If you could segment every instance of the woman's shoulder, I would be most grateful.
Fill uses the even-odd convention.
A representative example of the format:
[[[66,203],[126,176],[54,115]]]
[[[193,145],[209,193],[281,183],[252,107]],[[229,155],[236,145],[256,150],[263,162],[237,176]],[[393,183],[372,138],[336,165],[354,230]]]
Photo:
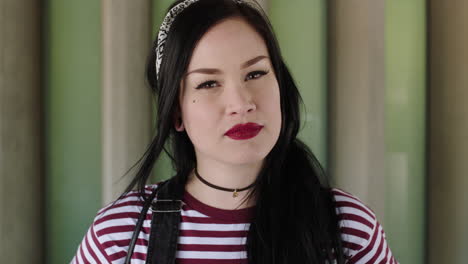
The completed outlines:
[[[125,229],[135,225],[138,219],[144,204],[144,199],[139,191],[134,190],[124,194],[98,211],[95,218],[94,217],[93,225],[97,234],[102,236],[105,232],[106,228],[111,228],[112,231],[123,231],[118,228]],[[157,184],[145,185],[145,195],[149,196],[156,186],[157,188]]]
[[[345,219],[349,218],[352,220],[359,220],[364,224],[371,224],[376,221],[376,216],[372,209],[356,196],[350,193],[338,188],[332,188],[331,192],[335,201],[336,211],[338,215]],[[355,215],[357,217],[351,217]]]
[[[103,263],[111,263],[122,260],[126,255],[126,251],[142,209],[144,204],[144,199],[139,191],[131,191],[122,195],[114,201],[98,211],[91,225],[78,248],[77,252],[71,263]],[[149,224],[151,220],[151,214],[147,213],[142,229],[137,242],[138,246],[146,244],[149,234]],[[157,187],[157,184],[145,186],[145,194],[148,195]]]
[[[347,241],[360,245],[367,243],[377,224],[376,214],[363,202],[357,197],[343,190],[336,188],[331,189],[335,203],[335,208],[341,230]]]
[[[144,199],[139,191],[135,190],[123,194],[115,200],[102,208],[97,212],[95,220],[114,214],[119,213],[130,212],[136,209],[141,209],[144,203]],[[157,184],[150,185],[145,185],[145,194],[149,196],[156,186],[157,188]]]
[[[358,197],[338,188],[332,188],[331,191],[335,201],[335,207],[338,218],[345,255],[351,263],[380,263],[379,261],[383,261],[382,263],[396,263],[388,246],[383,228],[378,221],[375,213],[362,201]]]

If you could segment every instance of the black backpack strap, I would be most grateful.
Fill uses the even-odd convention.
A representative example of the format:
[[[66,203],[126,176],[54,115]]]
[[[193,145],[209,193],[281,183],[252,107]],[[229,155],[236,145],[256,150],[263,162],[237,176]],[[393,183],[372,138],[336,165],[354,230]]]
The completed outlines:
[[[178,177],[173,177],[159,191],[156,201],[152,203],[151,207],[152,213],[152,217],[151,230],[146,262],[148,264],[174,264],[175,262],[177,249],[177,242],[179,234],[179,226],[181,221],[182,199],[183,193],[185,186],[179,179]]]
[[[125,260],[124,263],[126,264],[130,264],[131,258],[132,257],[135,246],[144,221],[146,217],[148,210],[160,188],[160,187],[164,185],[167,181],[165,181],[159,184],[158,184],[149,197],[145,202],[142,209],[134,231],[127,251],[127,255]]]

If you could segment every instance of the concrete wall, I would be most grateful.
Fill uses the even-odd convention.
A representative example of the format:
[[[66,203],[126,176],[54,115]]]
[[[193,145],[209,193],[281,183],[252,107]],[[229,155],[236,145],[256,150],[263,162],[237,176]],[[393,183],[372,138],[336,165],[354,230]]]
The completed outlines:
[[[466,16],[468,12],[468,2],[463,0],[443,1],[430,0],[430,19],[429,23],[430,33],[429,43],[430,47],[429,59],[430,63],[429,108],[430,118],[429,135],[429,180],[428,199],[429,207],[428,218],[429,222],[428,231],[428,263],[451,263],[458,264],[465,263],[468,258],[468,229],[466,223],[468,223],[468,193],[466,189],[468,185],[468,106],[467,102],[468,94],[468,24]]]
[[[40,5],[39,1],[12,0],[1,0],[0,5],[0,255],[3,261],[20,264],[33,263],[40,263],[43,259],[44,220],[43,203],[43,158],[42,129],[43,117],[41,107],[41,83],[40,72],[41,34]]]

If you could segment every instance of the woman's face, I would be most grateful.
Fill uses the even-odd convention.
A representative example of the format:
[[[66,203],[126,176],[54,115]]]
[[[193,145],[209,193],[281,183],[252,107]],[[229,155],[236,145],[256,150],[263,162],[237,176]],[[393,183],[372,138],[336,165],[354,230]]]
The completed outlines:
[[[212,27],[201,39],[194,50],[187,72],[182,80],[179,100],[181,109],[182,126],[175,124],[178,131],[185,129],[194,146],[198,162],[209,162],[213,161],[235,165],[261,163],[274,146],[279,136],[281,125],[281,114],[279,86],[270,61],[267,48],[261,36],[249,25],[240,18],[230,18]],[[239,130],[231,130],[234,126],[247,123],[254,123],[243,127]]]

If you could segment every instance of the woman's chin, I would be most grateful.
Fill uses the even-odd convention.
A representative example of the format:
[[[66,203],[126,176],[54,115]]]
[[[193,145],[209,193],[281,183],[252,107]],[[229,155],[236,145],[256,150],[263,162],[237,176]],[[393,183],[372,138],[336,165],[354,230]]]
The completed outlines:
[[[255,166],[259,164],[260,163],[262,163],[268,153],[268,152],[263,153],[263,152],[259,153],[245,152],[247,153],[242,152],[240,152],[235,154],[231,153],[231,155],[223,157],[223,161],[230,164],[237,165],[250,165]]]

